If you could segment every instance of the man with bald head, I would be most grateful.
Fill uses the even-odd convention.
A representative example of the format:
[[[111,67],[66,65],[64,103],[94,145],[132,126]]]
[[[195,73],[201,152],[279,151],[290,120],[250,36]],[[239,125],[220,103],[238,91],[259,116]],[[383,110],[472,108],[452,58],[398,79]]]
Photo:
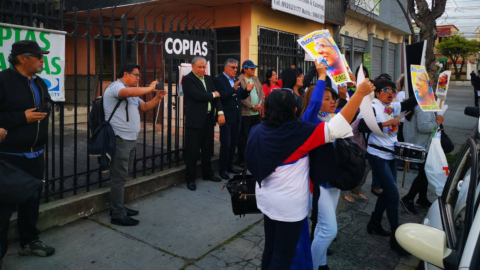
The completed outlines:
[[[216,119],[221,127],[225,122],[225,118],[223,114],[221,101],[219,100],[220,94],[215,89],[213,80],[210,76],[205,75],[207,63],[206,59],[202,57],[194,57],[192,61],[192,71],[183,78],[183,87],[185,106],[185,149],[186,175],[187,187],[191,190],[196,190],[195,177],[196,179],[196,165],[199,153],[201,150],[201,162],[202,176],[203,180],[210,180],[216,182],[220,182],[221,178],[214,176],[211,164],[211,158],[213,154],[214,128]]]

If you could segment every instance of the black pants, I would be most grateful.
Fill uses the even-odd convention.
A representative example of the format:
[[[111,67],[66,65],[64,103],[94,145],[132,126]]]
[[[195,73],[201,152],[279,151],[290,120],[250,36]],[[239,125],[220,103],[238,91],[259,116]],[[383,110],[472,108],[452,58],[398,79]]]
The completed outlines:
[[[408,200],[414,200],[417,194],[419,195],[419,199],[427,199],[428,183],[428,182],[425,171],[425,162],[423,163],[417,163],[418,167],[418,174],[416,178],[414,180],[408,194],[404,197]]]
[[[240,129],[240,122],[235,122],[237,123],[231,124],[227,123],[220,127],[220,142],[221,144],[219,157],[220,161],[220,171],[226,171],[233,167],[233,161],[236,149],[237,148]]]
[[[196,177],[196,168],[198,157],[201,150],[201,159],[202,175],[204,178],[212,176],[213,174],[211,163],[211,158],[213,154],[214,128],[212,118],[210,113],[207,112],[204,126],[200,129],[186,128],[185,133],[185,150],[186,172],[186,182],[193,182]]]
[[[260,123],[261,119],[260,120],[260,115],[256,115],[254,116],[243,116],[242,119],[241,127],[238,145],[238,163],[244,163],[244,159],[246,147],[247,139],[248,139],[249,133],[252,127]]]
[[[18,205],[18,214],[17,223],[20,240],[20,245],[23,246],[38,238],[39,231],[36,227],[38,219],[40,196],[42,189],[41,189],[31,197],[28,201],[21,205]],[[28,159],[25,157],[0,154],[0,159],[8,160],[8,162],[26,172],[39,179],[44,179],[44,159],[43,155],[32,159]],[[8,205],[0,203],[0,240],[1,258],[3,258],[7,252],[8,244],[8,234],[9,224],[12,213],[17,210],[17,205]]]
[[[289,270],[295,255],[297,245],[301,235],[303,224],[303,220],[296,222],[283,222],[270,219],[268,216],[264,215],[265,246],[262,258],[262,270]]]

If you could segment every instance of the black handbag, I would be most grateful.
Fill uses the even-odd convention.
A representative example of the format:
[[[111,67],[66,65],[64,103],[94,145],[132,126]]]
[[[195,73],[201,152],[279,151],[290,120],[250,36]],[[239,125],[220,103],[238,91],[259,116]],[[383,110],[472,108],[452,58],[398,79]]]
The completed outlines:
[[[9,163],[5,161],[0,159],[0,202],[5,204],[14,205],[21,204],[25,202],[32,196],[39,196],[43,186],[43,181],[34,177],[20,169]]]
[[[441,129],[441,146],[445,154],[447,154],[453,151],[454,149],[454,144],[445,132],[443,128],[443,125],[440,125]]]
[[[247,175],[246,172],[246,168],[245,168],[242,175],[236,175],[223,186],[226,187],[231,196],[232,209],[235,216],[236,215],[245,216],[245,214],[251,214],[260,213],[260,211],[257,207],[256,199],[255,195],[256,181],[253,175]]]
[[[334,182],[330,182],[333,186],[343,191],[347,191],[357,187],[363,178],[365,167],[366,151],[359,146],[356,142],[348,138],[343,139],[337,139],[335,142],[335,153],[337,160],[339,166],[342,173],[341,180]]]

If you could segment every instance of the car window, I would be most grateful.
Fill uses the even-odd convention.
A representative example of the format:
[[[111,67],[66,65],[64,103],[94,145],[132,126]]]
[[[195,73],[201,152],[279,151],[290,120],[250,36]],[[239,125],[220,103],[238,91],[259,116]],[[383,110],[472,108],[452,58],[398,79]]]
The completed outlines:
[[[449,248],[454,249],[461,253],[470,229],[474,217],[473,212],[474,206],[479,193],[478,182],[479,169],[477,148],[473,140],[469,139],[460,153],[455,164],[452,169],[446,183],[442,197],[442,223],[447,235]]]

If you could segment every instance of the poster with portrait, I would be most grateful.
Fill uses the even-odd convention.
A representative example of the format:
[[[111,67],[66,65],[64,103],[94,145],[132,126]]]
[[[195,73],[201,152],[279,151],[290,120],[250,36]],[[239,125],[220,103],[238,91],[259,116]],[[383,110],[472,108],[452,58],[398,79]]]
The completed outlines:
[[[439,99],[444,100],[446,99],[448,89],[451,75],[451,71],[449,70],[442,72],[439,76],[439,78],[437,86],[436,93]]]
[[[343,84],[351,81],[348,73],[348,69],[345,64],[340,51],[330,34],[328,30],[319,30],[308,34],[297,40],[301,47],[314,59],[319,59],[327,65],[327,75],[330,76],[337,85]]]
[[[430,85],[429,77],[424,66],[415,65],[411,65],[411,82],[413,87],[413,91],[418,103],[420,107],[423,111],[442,111],[437,104],[434,94],[433,89]]]

